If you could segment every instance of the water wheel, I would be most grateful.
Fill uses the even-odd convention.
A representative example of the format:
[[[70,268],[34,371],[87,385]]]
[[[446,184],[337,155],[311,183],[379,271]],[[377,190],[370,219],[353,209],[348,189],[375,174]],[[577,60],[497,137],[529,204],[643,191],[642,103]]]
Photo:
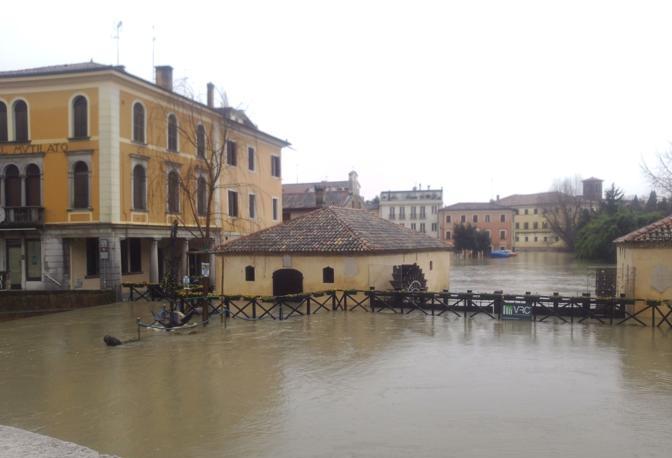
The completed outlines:
[[[399,291],[417,292],[426,290],[427,289],[425,276],[420,267],[416,263],[412,264],[408,264],[393,266],[393,280],[390,282],[394,290]]]

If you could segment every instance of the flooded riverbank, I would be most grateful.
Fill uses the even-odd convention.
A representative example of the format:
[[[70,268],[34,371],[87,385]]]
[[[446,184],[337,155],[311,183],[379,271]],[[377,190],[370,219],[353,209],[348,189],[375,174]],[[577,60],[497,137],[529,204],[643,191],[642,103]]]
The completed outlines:
[[[104,334],[133,338],[135,316],[148,316],[151,303],[124,303],[0,324],[0,423],[35,431],[123,457],[246,456],[273,457],[396,456],[666,456],[672,446],[672,334],[660,329],[497,321],[485,317],[473,319],[335,312],[284,321],[247,322],[235,320],[226,328],[218,323],[189,335],[146,334],[142,341],[115,348],[105,348],[101,339]]]

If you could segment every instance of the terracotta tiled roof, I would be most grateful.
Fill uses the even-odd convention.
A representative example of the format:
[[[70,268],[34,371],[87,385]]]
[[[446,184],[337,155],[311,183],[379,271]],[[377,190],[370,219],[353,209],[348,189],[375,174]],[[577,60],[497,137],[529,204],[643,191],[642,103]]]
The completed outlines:
[[[626,235],[616,239],[613,243],[665,243],[667,244],[672,243],[672,216],[668,216],[651,224],[634,231]]]
[[[497,201],[498,204],[505,206],[543,205],[552,204],[559,202],[559,195],[562,193],[555,191],[547,192],[531,194],[523,194],[525,195],[516,194],[505,197]]]
[[[287,254],[291,253],[316,254],[367,254],[391,252],[414,252],[448,250],[450,246],[436,239],[375,216],[365,210],[335,207],[326,207],[273,227],[249,235],[220,246],[216,251],[225,254]]]
[[[8,77],[31,76],[66,73],[91,71],[107,69],[118,69],[123,71],[123,67],[119,66],[105,65],[92,62],[84,62],[82,63],[66,64],[40,67],[25,69],[6,71],[0,72],[0,77]]]
[[[461,202],[448,206],[444,207],[440,210],[449,211],[481,211],[485,210],[502,211],[513,211],[513,209],[503,206],[493,202]]]

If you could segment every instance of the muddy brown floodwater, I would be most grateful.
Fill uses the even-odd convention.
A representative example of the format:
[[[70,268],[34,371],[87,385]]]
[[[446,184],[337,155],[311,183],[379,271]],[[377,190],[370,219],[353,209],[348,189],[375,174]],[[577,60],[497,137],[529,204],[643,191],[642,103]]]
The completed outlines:
[[[362,311],[326,313],[284,321],[249,322],[234,320],[226,328],[217,322],[192,334],[174,336],[145,331],[142,341],[108,349],[101,341],[104,334],[131,339],[136,315],[147,317],[152,303],[123,303],[71,312],[0,323],[0,424],[23,428],[127,458],[142,457],[557,457],[669,457],[672,439],[672,331],[639,327],[495,321],[483,316],[466,321],[459,317],[371,314]]]

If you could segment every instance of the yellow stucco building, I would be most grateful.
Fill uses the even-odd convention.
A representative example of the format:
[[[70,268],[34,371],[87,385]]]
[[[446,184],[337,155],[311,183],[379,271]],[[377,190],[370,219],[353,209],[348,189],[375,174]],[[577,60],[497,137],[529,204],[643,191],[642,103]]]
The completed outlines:
[[[273,225],[282,219],[281,150],[289,143],[259,130],[242,111],[214,105],[214,86],[209,84],[206,105],[173,92],[171,66],[157,67],[155,84],[127,73],[123,67],[88,63],[0,72],[0,272],[4,272],[4,287],[31,289],[106,288],[119,289],[120,282],[157,281],[165,274],[168,257],[179,251],[179,276],[200,273],[200,264],[214,260],[197,252],[205,245],[198,230],[210,212],[214,244]],[[220,150],[225,163],[218,176],[210,174],[207,161]],[[173,220],[179,221],[178,244],[170,247],[167,240]],[[210,183],[215,183],[216,191],[209,194]],[[212,194],[210,206],[205,196]]]
[[[396,279],[407,285],[416,279],[419,286],[430,291],[440,291],[449,287],[450,246],[436,239],[372,215],[367,210],[336,207],[325,207],[279,225],[224,244],[218,249],[217,264],[221,276],[217,278],[217,289],[227,294],[240,294],[265,296],[317,291],[354,289],[367,291],[371,286],[378,290],[389,290],[396,286],[390,282]],[[394,278],[394,266],[406,266],[407,278]]]
[[[663,300],[672,301],[672,216],[669,216],[615,240],[617,247],[617,292],[631,298],[646,300]],[[645,302],[637,302],[635,311],[644,306]]]

